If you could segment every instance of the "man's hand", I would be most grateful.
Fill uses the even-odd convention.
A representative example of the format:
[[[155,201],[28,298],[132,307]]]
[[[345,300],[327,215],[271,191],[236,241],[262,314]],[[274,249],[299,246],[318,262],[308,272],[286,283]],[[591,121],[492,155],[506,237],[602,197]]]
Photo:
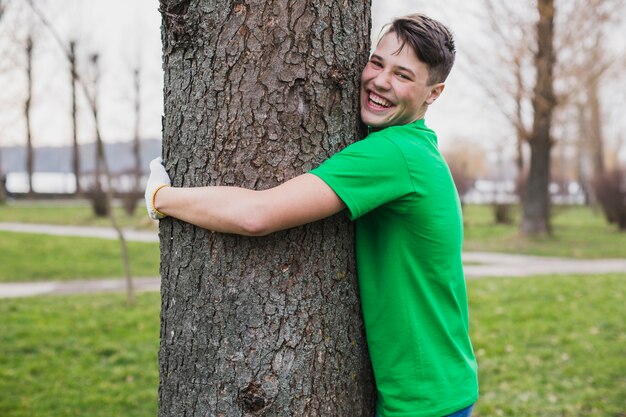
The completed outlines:
[[[166,215],[158,211],[154,206],[154,199],[156,194],[160,189],[171,185],[171,181],[162,163],[161,157],[158,157],[150,162],[150,175],[146,184],[145,197],[145,201],[148,214],[151,218],[157,220],[166,217]]]

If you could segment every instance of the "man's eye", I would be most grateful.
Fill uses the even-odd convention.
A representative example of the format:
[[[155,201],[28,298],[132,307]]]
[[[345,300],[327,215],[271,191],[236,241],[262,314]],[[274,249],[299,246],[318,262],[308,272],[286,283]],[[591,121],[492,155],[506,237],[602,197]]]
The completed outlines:
[[[382,67],[382,64],[380,62],[376,61],[370,61],[371,64],[376,67],[380,67],[378,68]]]
[[[411,78],[407,75],[402,73],[398,73],[398,77],[399,77],[406,80],[411,80]]]

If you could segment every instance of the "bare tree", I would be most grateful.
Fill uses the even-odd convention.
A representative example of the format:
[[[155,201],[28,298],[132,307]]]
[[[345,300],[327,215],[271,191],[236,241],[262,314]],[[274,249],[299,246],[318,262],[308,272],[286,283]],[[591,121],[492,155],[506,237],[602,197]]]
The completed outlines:
[[[142,188],[141,175],[142,175],[141,152],[140,136],[141,106],[141,87],[140,68],[138,67],[133,70],[134,90],[134,112],[135,118],[134,123],[133,146],[133,153],[135,161],[135,191],[140,193]]]
[[[131,215],[134,213],[138,202],[141,197],[143,188],[142,179],[141,142],[140,124],[141,118],[141,71],[139,65],[133,69],[133,103],[134,115],[133,142],[132,149],[134,160],[134,168],[133,172],[134,182],[133,187],[124,198],[124,206],[127,213]]]
[[[526,186],[526,195],[522,202],[522,220],[520,226],[520,232],[525,235],[545,235],[551,233],[549,191],[552,138],[551,133],[552,116],[556,103],[553,84],[554,80],[553,76],[556,57],[554,49],[554,25],[555,9],[554,0],[537,0],[537,9],[539,17],[536,25],[537,35],[537,48],[535,56],[536,80],[532,99],[533,111],[533,125],[529,140],[531,155],[528,180]]]
[[[91,58],[91,62],[94,68],[94,78],[91,93],[86,83],[82,83],[94,121],[96,144],[96,166],[101,167],[95,171],[96,178],[95,181],[96,193],[101,192],[104,194],[104,204],[107,209],[107,214],[113,227],[117,233],[121,248],[123,265],[126,279],[127,300],[128,304],[134,304],[134,294],[132,276],[128,252],[127,243],[123,232],[117,221],[112,205],[113,197],[113,187],[111,179],[111,175],[106,158],[105,149],[101,134],[98,109],[98,81],[99,77],[98,58],[99,54],[92,54]],[[103,172],[106,182],[106,187],[102,187],[100,176]],[[96,195],[96,199],[101,198]]]
[[[531,130],[531,110],[533,62],[534,41],[536,37],[532,30],[532,15],[523,3],[499,2],[491,0],[483,0],[484,6],[476,17],[486,24],[486,32],[483,39],[475,43],[476,51],[467,55],[469,66],[460,61],[460,66],[466,75],[475,80],[491,100],[493,110],[500,112],[511,127],[515,135],[515,159],[519,183],[527,168],[524,156],[524,145],[528,143]]]
[[[160,222],[162,287],[159,416],[343,416],[370,417],[373,413],[375,394],[364,339],[353,264],[353,242],[348,221],[341,215],[323,221],[258,239],[209,232],[167,217]],[[161,0],[165,105],[163,133],[163,155],[174,186],[231,185],[259,189],[271,187],[308,170],[360,136],[358,106],[359,78],[369,52],[369,1],[324,0],[315,2],[297,2],[286,0],[253,2],[204,0],[198,1]]]
[[[31,115],[32,109],[33,61],[33,37],[31,33],[29,33],[26,40],[25,49],[27,60],[26,72],[27,76],[27,93],[24,105],[24,114],[26,126],[26,139],[27,157],[26,162],[28,182],[28,194],[31,195],[34,193],[33,184],[34,162],[34,153],[32,139],[32,124]]]
[[[577,143],[580,148],[578,153],[579,180],[591,202],[596,201],[591,184],[594,178],[600,178],[605,174],[604,137],[604,115],[601,92],[603,83],[610,79],[611,69],[620,74],[624,68],[616,68],[617,58],[610,53],[607,47],[607,32],[620,23],[624,6],[621,0],[594,0],[592,1],[565,3],[569,8],[561,13],[564,15],[560,20],[564,22],[558,40],[559,53],[565,57],[557,66],[557,76],[563,86],[558,92],[560,107],[564,107],[564,111],[569,113],[568,122],[574,116],[578,121]],[[584,6],[585,13],[578,12]],[[568,112],[567,107],[573,108]]]
[[[612,60],[606,53],[604,37],[608,23],[620,19],[623,2],[615,0],[571,1],[558,3],[558,11],[549,19],[544,15],[555,8],[553,2],[550,6],[544,2],[497,2],[485,0],[486,21],[488,25],[488,43],[494,49],[473,54],[472,66],[467,73],[477,80],[509,122],[516,135],[518,173],[528,175],[524,181],[520,181],[525,215],[519,230],[524,234],[542,234],[550,232],[548,186],[552,176],[551,149],[558,140],[562,149],[559,154],[561,171],[566,172],[565,146],[583,146],[578,153],[584,160],[579,161],[582,183],[586,190],[591,177],[603,171],[603,133],[601,83]],[[523,147],[530,144],[531,166],[525,168]],[[569,126],[576,119],[580,133],[576,134]],[[553,132],[552,126],[558,127],[556,137]],[[528,5],[534,5],[536,9],[534,14]],[[589,174],[585,175],[585,166],[589,166]],[[578,140],[567,138],[573,134]]]
[[[3,169],[2,162],[2,149],[0,146],[0,205],[5,203],[6,201],[6,187],[5,183],[6,181],[6,176]],[[1,18],[1,13],[0,16]]]
[[[101,156],[98,142],[100,136],[99,113],[98,105],[99,101],[99,85],[100,79],[99,58],[99,54],[93,53],[89,58],[92,75],[89,89],[85,83],[85,93],[89,101],[94,121],[94,136],[96,145],[94,148],[94,163],[93,182],[89,191],[89,197],[92,203],[95,216],[106,217],[112,211],[111,202],[107,197],[107,194],[102,184],[102,175],[103,177],[102,166],[106,161]]]
[[[80,86],[86,98],[94,120],[96,144],[96,163],[101,165],[105,177],[107,182],[105,195],[107,207],[112,207],[113,191],[111,176],[106,159],[104,144],[102,138],[98,115],[97,96],[97,85],[99,70],[97,66],[98,60],[98,54],[93,54],[91,59],[94,69],[94,78],[91,92],[87,83],[79,73],[76,73],[76,80]],[[133,284],[127,245],[124,233],[117,221],[114,210],[110,209],[107,213],[112,226],[117,234],[121,249],[121,256],[125,273],[125,277],[127,286],[127,300],[128,304],[134,304],[134,295]],[[71,55],[70,51],[65,49],[65,43],[61,38],[42,12],[35,6],[32,0],[27,3],[33,12],[40,20],[46,28],[50,30],[59,47],[64,51],[66,58]],[[101,188],[99,175],[98,174],[96,182]]]
[[[76,41],[73,40],[69,42],[68,60],[70,65],[70,74],[72,98],[72,166],[75,178],[75,190],[77,196],[81,195],[82,191],[80,177],[81,177],[80,160],[80,150],[78,142],[77,113],[77,98],[76,91],[78,74],[77,76],[76,49]]]

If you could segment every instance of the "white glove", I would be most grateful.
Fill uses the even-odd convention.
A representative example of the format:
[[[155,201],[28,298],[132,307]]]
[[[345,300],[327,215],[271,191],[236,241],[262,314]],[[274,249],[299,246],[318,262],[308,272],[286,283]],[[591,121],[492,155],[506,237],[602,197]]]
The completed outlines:
[[[167,186],[171,186],[171,180],[162,163],[161,157],[158,157],[150,162],[150,175],[147,181],[145,192],[145,201],[148,214],[151,218],[157,220],[166,217],[166,215],[158,211],[154,206],[154,200],[157,192],[162,188]]]

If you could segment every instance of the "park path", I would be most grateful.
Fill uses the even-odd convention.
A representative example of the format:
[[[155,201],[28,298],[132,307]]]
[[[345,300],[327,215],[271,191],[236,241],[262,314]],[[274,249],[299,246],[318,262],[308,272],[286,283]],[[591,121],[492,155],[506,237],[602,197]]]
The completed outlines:
[[[466,278],[471,279],[487,277],[523,277],[535,275],[567,274],[572,275],[581,274],[626,273],[626,259],[603,259],[587,260],[482,252],[464,252],[463,257],[464,262],[469,264],[464,267]],[[85,293],[125,291],[125,281],[121,279],[109,279],[107,280],[94,280],[0,283],[0,298],[11,298],[44,295],[55,295]],[[102,238],[107,239],[118,239],[115,231],[108,228],[67,226],[0,222],[0,231]],[[160,287],[160,279],[156,277],[137,277],[133,279],[136,291],[158,291]],[[158,233],[154,231],[146,231],[124,230],[127,241],[158,242]]]

